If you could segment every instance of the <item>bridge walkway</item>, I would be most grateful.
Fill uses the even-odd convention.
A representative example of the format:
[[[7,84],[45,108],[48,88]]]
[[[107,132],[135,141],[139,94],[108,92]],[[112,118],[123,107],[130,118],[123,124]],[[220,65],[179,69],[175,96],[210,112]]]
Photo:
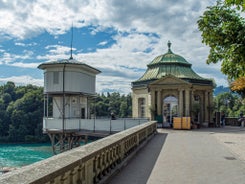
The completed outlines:
[[[175,184],[185,183],[194,184],[204,184],[208,183],[223,184],[228,184],[233,183],[240,184],[244,184],[245,178],[245,128],[237,128],[228,127],[224,128],[213,128],[201,129],[190,131],[158,129],[158,134],[152,138],[148,144],[139,152],[134,157],[121,171],[110,180],[110,184]]]

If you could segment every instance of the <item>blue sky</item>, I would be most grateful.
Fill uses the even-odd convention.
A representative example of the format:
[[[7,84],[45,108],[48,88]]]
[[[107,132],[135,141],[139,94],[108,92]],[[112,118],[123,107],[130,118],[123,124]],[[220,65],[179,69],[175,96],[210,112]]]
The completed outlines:
[[[97,92],[110,92],[115,91],[126,94],[131,92],[131,82],[141,77],[147,68],[147,65],[157,56],[167,52],[167,43],[169,39],[172,43],[172,51],[184,57],[187,61],[191,63],[194,71],[204,77],[213,78],[218,86],[221,85],[227,86],[226,76],[222,75],[220,71],[220,64],[207,65],[206,61],[208,54],[209,48],[202,43],[200,33],[197,27],[197,20],[203,13],[207,6],[213,5],[214,1],[210,0],[204,1],[188,0],[184,1],[158,0],[74,0],[0,0],[0,84],[4,84],[8,81],[12,81],[19,85],[31,84],[43,86],[43,71],[37,69],[37,65],[44,62],[61,59],[67,59],[70,57],[71,29],[73,24],[73,58],[92,66],[102,71],[97,77]]]

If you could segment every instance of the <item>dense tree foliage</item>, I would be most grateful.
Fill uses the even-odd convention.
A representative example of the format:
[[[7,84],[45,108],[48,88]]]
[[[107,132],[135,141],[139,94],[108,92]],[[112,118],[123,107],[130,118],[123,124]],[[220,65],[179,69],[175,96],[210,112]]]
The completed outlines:
[[[234,8],[233,5],[237,5],[237,7],[244,7],[244,1],[238,0],[227,0],[227,5],[219,0],[215,6],[207,7],[207,9],[198,21],[198,25],[199,29],[202,33],[202,41],[211,48],[208,56],[207,63],[216,63],[220,61],[222,62],[221,67],[221,71],[228,76],[228,79],[232,80],[236,80],[241,78],[245,76],[245,27],[245,19],[241,16],[241,12]],[[245,88],[238,90],[241,94],[245,92]],[[237,84],[238,83],[234,83],[233,86]]]
[[[236,5],[238,10],[242,9],[244,12],[245,8],[245,0],[225,0],[226,4],[229,5],[234,5],[232,6]]]
[[[245,99],[243,99],[238,95],[234,93],[228,92],[224,92],[226,93],[221,93],[214,98],[214,101],[215,111],[225,112],[226,116],[233,117],[239,117],[240,113],[245,113]]]
[[[43,102],[43,88],[31,85],[23,86],[17,86],[12,82],[8,82],[4,85],[0,86],[0,142],[38,142],[49,141],[48,137],[42,133]],[[97,96],[93,101],[91,109],[97,116],[110,117],[111,111],[118,117],[131,117],[132,106],[131,95],[121,95],[115,92],[113,93],[107,93],[107,95],[102,94]]]
[[[48,140],[47,137],[42,134],[42,127],[43,105],[43,88],[31,85],[23,86],[17,86],[12,82],[7,82],[6,84],[0,87],[0,132],[0,142],[37,142],[44,141]]]
[[[242,95],[243,98],[245,98],[245,76],[243,77],[241,77],[237,79],[231,83],[231,90],[234,91],[235,91]]]
[[[110,117],[111,113],[115,114],[117,118],[118,117],[124,118],[129,117],[133,116],[132,115],[132,103],[131,96],[130,94],[126,95],[120,95],[120,93],[116,92],[112,92],[114,93],[107,93],[107,95],[102,94],[98,94],[96,98],[93,100],[92,107],[91,109],[93,114],[94,114],[98,117]]]
[[[31,85],[23,86],[17,86],[12,82],[7,82],[6,84],[0,87],[0,142],[38,142],[49,141],[48,137],[42,133],[43,102],[43,88]],[[126,118],[132,116],[132,101],[131,94],[126,95],[115,92],[111,93],[103,94],[99,94],[92,100],[91,109],[92,113],[96,115],[96,117],[104,117],[109,118],[111,117],[111,113],[115,113],[116,118]],[[230,92],[220,93],[220,94],[216,96],[214,102],[215,110],[223,111],[229,116],[238,116],[241,112],[245,113],[245,99],[242,99],[239,95]]]
[[[239,93],[244,97],[245,97],[245,76],[241,77],[237,79],[233,82],[231,84],[231,88],[233,91],[237,91]],[[227,5],[237,6],[237,9],[243,11],[244,13],[245,9],[245,0],[227,0],[225,1]]]

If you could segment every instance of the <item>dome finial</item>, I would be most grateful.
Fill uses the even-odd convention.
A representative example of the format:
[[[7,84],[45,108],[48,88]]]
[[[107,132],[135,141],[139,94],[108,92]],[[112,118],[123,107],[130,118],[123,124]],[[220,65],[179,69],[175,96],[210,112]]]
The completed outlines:
[[[168,51],[172,50],[170,49],[171,47],[171,42],[169,40],[167,44],[168,46]]]

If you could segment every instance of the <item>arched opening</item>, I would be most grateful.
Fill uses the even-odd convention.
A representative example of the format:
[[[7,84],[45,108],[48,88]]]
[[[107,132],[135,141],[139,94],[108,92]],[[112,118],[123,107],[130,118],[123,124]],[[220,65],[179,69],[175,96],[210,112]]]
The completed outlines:
[[[172,127],[173,123],[173,117],[176,117],[178,114],[178,99],[176,97],[172,96],[167,96],[167,97],[163,99],[163,127]]]
[[[199,95],[194,95],[194,101],[192,105],[193,121],[196,123],[200,123],[200,119],[201,105],[201,99]]]

